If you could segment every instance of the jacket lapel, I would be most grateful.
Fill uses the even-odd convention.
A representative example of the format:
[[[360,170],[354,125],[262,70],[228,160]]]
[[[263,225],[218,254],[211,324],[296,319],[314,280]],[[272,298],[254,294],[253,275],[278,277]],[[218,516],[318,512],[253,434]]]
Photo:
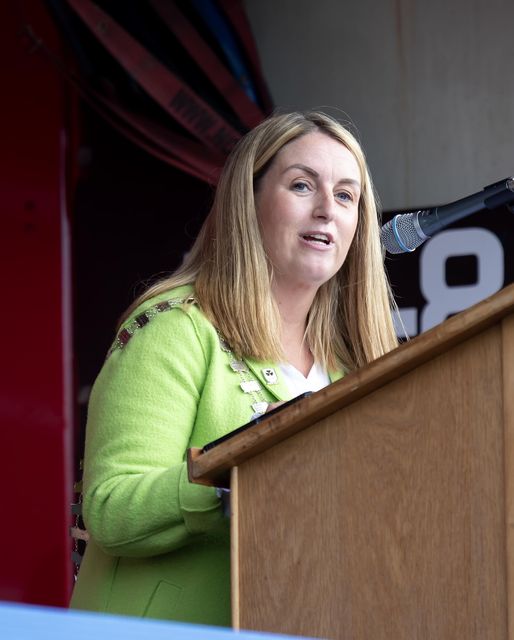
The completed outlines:
[[[251,358],[245,358],[245,361],[249,368],[256,377],[263,388],[267,390],[277,401],[285,401],[291,399],[291,394],[287,386],[279,367],[275,363],[269,362],[258,361]]]
[[[278,401],[286,401],[291,399],[291,394],[279,366],[272,362],[266,362],[255,360],[251,358],[245,358],[246,363],[261,385],[265,389]],[[328,372],[331,384],[341,379],[344,375],[342,370]]]
[[[345,373],[341,370],[336,370],[338,371],[333,371],[329,372],[329,374],[330,382],[333,383],[343,378]]]

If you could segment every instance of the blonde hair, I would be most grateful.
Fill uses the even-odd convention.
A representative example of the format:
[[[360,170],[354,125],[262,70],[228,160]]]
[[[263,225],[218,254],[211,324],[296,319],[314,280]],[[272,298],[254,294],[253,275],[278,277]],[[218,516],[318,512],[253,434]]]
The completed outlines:
[[[196,298],[203,312],[226,339],[236,354],[264,360],[281,361],[283,357],[280,339],[280,317],[271,292],[270,269],[261,238],[254,197],[256,187],[278,152],[289,142],[314,131],[321,131],[343,144],[354,156],[360,169],[362,185],[356,234],[343,266],[335,276],[319,288],[309,313],[305,337],[315,359],[332,370],[341,366],[351,370],[366,364],[395,347],[397,343],[391,316],[391,308],[394,304],[384,267],[379,237],[379,221],[373,187],[363,152],[355,137],[341,124],[322,112],[313,111],[306,113],[297,112],[273,116],[262,122],[240,140],[227,160],[218,184],[213,205],[193,246],[183,263],[175,273],[153,285],[130,306],[125,318],[140,304],[152,297],[184,284],[194,284]]]

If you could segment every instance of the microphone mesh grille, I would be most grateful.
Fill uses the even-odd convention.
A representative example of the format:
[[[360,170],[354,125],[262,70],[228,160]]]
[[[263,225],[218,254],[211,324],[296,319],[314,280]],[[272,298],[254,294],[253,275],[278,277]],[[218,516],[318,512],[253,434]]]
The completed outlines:
[[[425,241],[426,237],[422,238],[419,235],[414,222],[417,213],[411,213],[398,215],[383,226],[381,230],[381,239],[384,247],[390,254],[395,254],[414,251],[418,247]],[[396,226],[396,234],[393,227]]]

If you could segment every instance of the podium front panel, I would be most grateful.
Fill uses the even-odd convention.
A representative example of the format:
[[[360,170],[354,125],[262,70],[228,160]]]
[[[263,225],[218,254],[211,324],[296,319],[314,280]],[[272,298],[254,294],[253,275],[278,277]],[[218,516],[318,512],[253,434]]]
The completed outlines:
[[[503,345],[501,327],[499,323],[237,467],[233,526],[238,544],[234,546],[236,623],[240,628],[331,638],[412,640],[417,638],[498,640],[507,637],[507,589],[505,511],[504,419],[502,372]]]

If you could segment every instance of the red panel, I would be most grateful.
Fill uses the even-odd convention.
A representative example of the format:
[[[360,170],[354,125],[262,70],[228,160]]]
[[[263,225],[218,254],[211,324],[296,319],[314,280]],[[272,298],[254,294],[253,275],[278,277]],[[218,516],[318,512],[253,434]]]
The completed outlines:
[[[0,46],[2,101],[0,124],[0,272],[2,276],[2,364],[0,376],[0,503],[1,507],[0,542],[0,599],[52,605],[66,605],[71,587],[70,544],[67,533],[71,492],[72,368],[71,347],[69,232],[64,193],[65,113],[63,87],[54,70],[40,53],[28,53],[20,40],[21,7],[25,6],[34,31],[55,51],[59,45],[58,35],[42,2],[1,2],[0,7]]]

